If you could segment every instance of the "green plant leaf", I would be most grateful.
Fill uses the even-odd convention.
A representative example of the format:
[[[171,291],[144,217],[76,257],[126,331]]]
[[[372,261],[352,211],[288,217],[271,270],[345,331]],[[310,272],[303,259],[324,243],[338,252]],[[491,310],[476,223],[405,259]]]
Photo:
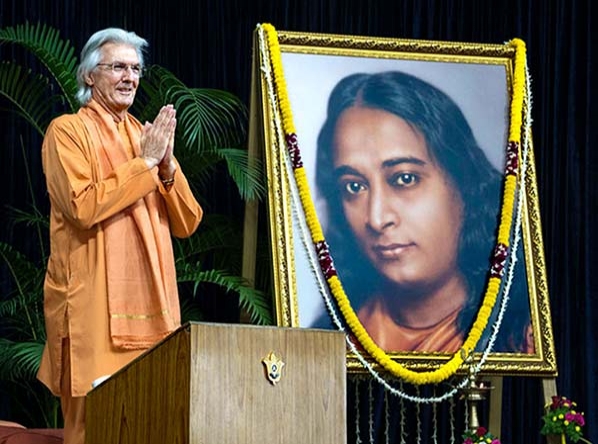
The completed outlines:
[[[136,110],[143,110],[138,114],[141,121],[152,120],[162,105],[172,103],[177,111],[177,132],[186,149],[200,153],[224,146],[239,146],[245,141],[247,124],[247,109],[241,100],[236,96],[226,91],[215,89],[190,88],[185,85],[168,70],[158,65],[154,65],[147,68],[146,75],[141,79],[140,86],[142,92],[139,102],[135,106]]]
[[[31,70],[27,70],[11,62],[2,61],[0,64],[0,94],[9,100],[15,108],[10,110],[19,115],[29,122],[42,137],[52,117],[52,107],[57,103],[64,103],[61,96],[54,95],[50,95],[50,84],[49,79],[39,74],[33,74]]]
[[[175,244],[177,261],[187,263],[204,257],[208,254],[237,249],[242,238],[238,224],[234,223],[230,218],[223,215],[215,214],[206,214],[203,219],[199,229],[190,237],[183,240],[175,239]]]
[[[187,88],[181,85],[170,87],[166,98],[171,100],[177,110],[177,118],[183,129],[183,137],[187,146],[195,148],[198,153],[216,147],[241,144],[243,140],[246,120],[245,110],[241,102],[239,102],[236,96],[224,91],[209,89],[195,89]]]
[[[10,43],[20,45],[36,56],[41,63],[46,67],[62,92],[65,99],[73,113],[80,107],[75,97],[77,92],[76,71],[77,61],[74,48],[68,40],[63,40],[58,30],[44,24],[33,25],[26,23],[18,26],[0,29],[0,44]]]
[[[30,227],[33,226],[40,226],[45,229],[49,229],[49,218],[47,214],[42,214],[37,206],[32,206],[29,211],[27,211],[17,208],[10,206],[6,206],[7,210],[11,213],[9,216],[13,224],[22,223]]]
[[[0,305],[0,315],[3,320],[3,325],[7,331],[4,335],[11,333],[13,337],[28,340],[40,340],[45,338],[45,332],[42,305],[43,284],[45,269],[38,266],[9,244],[0,241],[0,262],[4,263],[14,284],[14,292],[4,295]]]
[[[246,280],[241,277],[235,276],[231,276],[227,271],[221,270],[202,270],[200,264],[192,265],[187,263],[184,268],[177,271],[178,282],[193,282],[195,287],[194,289],[195,293],[201,283],[210,283],[218,285],[224,288],[228,291],[232,291],[238,293],[241,307],[246,310],[252,322],[259,325],[272,325],[272,319],[270,298],[264,293],[251,287]]]
[[[135,112],[141,122],[152,121],[162,105],[172,103],[177,111],[177,132],[175,146],[175,155],[185,167],[185,171],[190,181],[202,184],[209,183],[217,165],[223,160],[226,164],[229,175],[236,185],[243,200],[262,198],[266,193],[261,162],[256,159],[249,160],[247,151],[239,148],[246,138],[247,118],[247,110],[244,104],[234,95],[223,90],[190,88],[186,86],[168,70],[158,65],[154,65],[147,68],[145,76],[141,79],[139,91],[134,107]]]
[[[217,150],[217,155],[224,159],[227,165],[228,171],[235,183],[243,200],[259,199],[264,197],[266,193],[266,189],[263,178],[264,176],[261,162],[257,159],[249,159],[248,152],[245,150],[230,148],[222,148]]]
[[[44,344],[40,342],[14,342],[0,337],[0,379],[5,381],[30,380],[35,379],[38,370],[40,365]]]

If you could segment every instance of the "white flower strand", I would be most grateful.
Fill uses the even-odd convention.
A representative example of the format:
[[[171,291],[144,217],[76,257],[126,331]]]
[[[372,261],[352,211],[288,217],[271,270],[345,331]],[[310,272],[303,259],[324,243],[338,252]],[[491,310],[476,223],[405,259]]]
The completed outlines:
[[[317,282],[320,292],[324,299],[328,311],[332,318],[333,323],[338,330],[344,332],[346,341],[351,351],[366,370],[387,390],[393,394],[416,403],[422,403],[441,402],[455,395],[459,390],[465,386],[468,380],[464,378],[458,385],[440,397],[428,398],[422,398],[410,395],[394,388],[385,380],[379,374],[354,345],[346,331],[340,319],[332,302],[332,297],[329,292],[329,288],[322,273],[303,210],[296,181],[289,179],[293,213],[296,214],[300,230],[300,236],[305,250],[308,254],[311,269]],[[266,80],[267,93],[272,111],[272,119],[277,137],[280,142],[284,138],[271,68],[266,61],[270,59],[264,36],[263,29],[260,25],[258,32],[263,63],[261,69]],[[285,163],[289,176],[293,178],[293,168],[290,161],[288,150],[284,149]]]
[[[465,405],[464,414],[464,430],[468,430],[469,428],[469,409],[466,401]]]
[[[421,403],[417,403],[416,406],[416,428],[417,440],[417,444],[421,444],[422,440],[422,432],[421,411]],[[420,389],[419,385],[416,389],[416,391],[419,395]]]
[[[434,444],[438,444],[438,422],[437,413],[438,415],[437,408],[438,404],[436,403],[432,405],[433,412],[432,419],[433,429],[433,433],[432,437]],[[435,389],[434,387],[434,391],[435,393]]]
[[[296,181],[291,179],[293,176],[293,169],[288,151],[284,143],[284,132],[282,127],[278,104],[273,77],[270,65],[267,61],[270,60],[268,47],[265,41],[263,27],[259,25],[258,30],[260,49],[263,62],[261,68],[266,80],[267,90],[267,94],[272,112],[272,120],[274,124],[275,131],[280,144],[284,146],[282,150],[288,174],[292,205],[291,206],[300,230],[300,237],[304,247],[304,251],[307,252],[311,271],[316,279],[320,294],[324,295],[325,300],[328,312],[332,315],[334,324],[339,331],[345,332],[341,322],[337,315],[331,302],[331,297],[328,286],[323,275],[319,262],[311,237],[299,195]],[[347,334],[345,339],[349,341]]]
[[[455,444],[455,406],[454,397],[449,400],[450,409],[449,407],[450,423],[450,427],[451,431],[450,436],[451,436],[451,440],[450,444]]]
[[[290,179],[290,185],[292,205],[293,210],[297,217],[301,233],[301,239],[310,262],[310,267],[316,279],[320,292],[324,297],[327,309],[331,316],[334,324],[339,331],[345,332],[344,326],[337,314],[330,295],[328,286],[322,273],[317,256],[306,221],[305,214],[299,214],[303,209],[300,199],[296,181]],[[269,54],[264,36],[263,28],[260,26],[258,31],[260,44],[260,49],[264,63],[261,68],[264,74],[266,80],[268,96],[273,116],[272,118],[277,135],[277,140],[284,140],[283,132],[281,127],[278,103],[276,96],[273,79],[270,66],[265,61],[269,60]],[[372,374],[377,381],[383,385],[386,389],[407,399],[412,400],[417,399],[394,389],[384,380],[380,377],[378,373],[361,354],[353,343],[348,335],[346,335],[346,341],[352,353],[356,355],[361,364]],[[293,171],[287,149],[283,150],[285,157],[285,164],[288,169],[289,177],[293,177]],[[455,389],[449,396],[453,396],[456,391]]]
[[[360,397],[359,388],[360,382],[358,378],[355,383],[356,400],[355,403],[355,426],[356,444],[360,444],[362,443],[360,431]]]
[[[401,397],[400,399],[399,397],[400,407],[400,429],[401,435],[400,433],[401,439],[400,444],[406,444],[407,433],[406,430],[406,416],[407,418],[406,408],[405,404],[406,402],[405,398]],[[403,382],[401,380],[400,383],[399,383],[402,389]]]
[[[310,262],[310,267],[316,279],[320,292],[324,299],[328,311],[332,317],[333,322],[339,331],[345,332],[346,341],[351,351],[374,378],[387,390],[396,395],[417,403],[441,402],[452,397],[467,384],[468,379],[464,378],[457,386],[440,397],[424,398],[413,396],[396,389],[389,385],[357,349],[346,332],[333,304],[329,289],[322,272],[306,221],[297,186],[296,181],[289,179],[293,212],[296,214],[301,233],[301,239]],[[268,97],[273,114],[272,118],[278,141],[284,140],[284,132],[282,128],[277,99],[270,65],[264,61],[269,60],[269,52],[265,43],[263,28],[261,26],[258,31],[263,63],[261,68],[266,80]],[[290,161],[288,150],[284,149],[285,163],[290,178],[293,178],[293,168]]]
[[[297,184],[293,177],[293,168],[288,151],[286,148],[282,150],[290,184],[292,210],[299,227],[304,250],[307,253],[311,271],[313,272],[320,294],[324,296],[327,310],[333,317],[333,322],[339,331],[346,332],[341,321],[338,317],[331,301],[330,291],[320,266],[317,254],[315,250],[301,201]],[[269,99],[278,140],[284,140],[284,132],[282,128],[277,98],[270,66],[266,62],[269,58],[269,54],[263,33],[263,29],[260,25],[259,30],[260,49],[262,52],[262,58],[265,66],[262,66],[262,70],[265,74],[268,94]]]
[[[386,444],[390,444],[389,430],[390,426],[390,408],[389,403],[388,392],[384,390],[384,394],[385,418],[384,417],[385,425],[384,433],[385,437],[385,442]]]
[[[291,184],[292,206],[300,226],[302,241],[310,261],[310,267],[314,273],[321,293],[325,301],[327,309],[333,320],[334,324],[338,330],[346,333],[332,302],[328,286],[322,273],[309,230],[307,226],[297,187],[296,181],[290,180]],[[511,261],[503,292],[503,296],[497,320],[493,326],[493,331],[480,360],[474,368],[472,373],[477,374],[491,351],[497,336],[507,306],[508,296],[514,273],[514,266],[520,230],[521,199],[524,187],[520,186],[520,192],[517,206],[518,222],[516,228],[514,247],[511,252]],[[389,385],[357,349],[347,334],[346,341],[352,351],[360,362],[377,381],[393,394],[416,403],[437,403],[451,398],[468,383],[468,378],[464,377],[456,386],[442,395],[425,398],[410,395]],[[269,65],[262,66],[266,79],[268,94],[273,112],[273,118],[279,141],[285,139],[281,128],[275,91]],[[262,60],[268,60],[268,52],[264,43],[263,30],[260,26],[259,31],[260,49],[263,55]],[[293,177],[293,170],[287,150],[283,150],[290,178]],[[531,120],[526,119],[526,133]],[[531,95],[530,104],[527,109],[528,115],[531,108]],[[526,73],[529,79],[529,74],[526,63]],[[526,87],[529,94],[529,80]]]
[[[501,302],[500,308],[496,323],[493,327],[494,330],[489,342],[489,346],[485,351],[480,362],[474,370],[475,373],[479,372],[481,365],[487,357],[490,350],[492,349],[504,317],[506,309],[510,287],[513,280],[515,262],[518,260],[516,254],[521,237],[521,223],[526,174],[528,165],[527,162],[530,147],[529,140],[532,120],[531,113],[532,98],[531,79],[527,63],[524,66],[526,79],[526,100],[525,113],[523,117],[523,124],[524,130],[522,135],[521,144],[522,152],[520,170],[520,178],[519,182],[516,206],[516,211],[515,232],[513,236],[513,240],[509,266],[509,277],[506,282],[503,300]],[[465,422],[465,430],[469,429],[469,411],[466,407],[464,416]]]
[[[374,408],[373,391],[373,387],[372,380],[370,379],[367,386],[368,392],[368,413],[369,415],[368,420],[368,424],[369,444],[375,444],[374,435]]]
[[[505,283],[505,286],[496,323],[492,326],[493,330],[488,344],[479,362],[474,369],[474,374],[478,373],[493,347],[500,329],[508,303],[511,285],[514,279],[514,271],[517,260],[517,253],[521,237],[521,227],[522,213],[527,167],[527,162],[529,151],[529,135],[531,131],[531,108],[532,102],[531,79],[527,63],[525,63],[526,85],[525,84],[526,92],[527,104],[523,118],[523,125],[524,130],[522,135],[521,144],[522,153],[520,167],[520,174],[516,206],[515,232],[514,232],[508,270],[508,277]]]
[[[525,187],[525,183],[527,168],[527,161],[530,147],[529,140],[532,120],[531,115],[532,102],[531,77],[527,63],[525,63],[526,85],[525,84],[527,104],[525,108],[524,120],[523,125],[524,129],[521,143],[522,153],[522,160],[520,166],[520,175],[516,205],[515,233],[514,232],[507,277],[502,293],[503,293],[497,319],[492,328],[492,333],[479,361],[472,370],[473,375],[478,374],[487,359],[493,347],[501,327],[508,304],[510,291],[514,276],[515,265],[517,261],[517,253],[521,237],[521,226],[523,202]],[[439,397],[425,398],[424,402],[440,402],[446,399],[446,395],[450,394],[451,397],[467,383],[467,379],[463,379],[460,384],[450,391]],[[415,402],[422,402],[414,398],[407,395],[407,399],[413,400]],[[402,393],[396,393],[400,396],[406,394]]]
[[[527,80],[526,85],[526,92],[528,99],[529,105],[526,109],[524,128],[525,128],[522,146],[523,150],[521,166],[521,170],[516,205],[516,215],[514,239],[510,255],[510,260],[501,302],[497,319],[492,328],[492,332],[488,342],[479,361],[472,370],[473,375],[478,374],[487,359],[493,347],[499,332],[508,304],[511,285],[514,279],[514,271],[520,239],[521,225],[525,178],[527,165],[527,159],[529,147],[529,142],[527,136],[530,132],[531,120],[531,93],[529,72],[526,63],[525,67]],[[354,352],[361,363],[379,383],[392,393],[416,403],[437,403],[453,397],[460,389],[464,388],[468,381],[467,377],[463,378],[460,383],[453,387],[453,389],[440,396],[434,396],[427,398],[422,398],[409,395],[390,386],[357,350],[352,342],[348,340],[348,344]]]

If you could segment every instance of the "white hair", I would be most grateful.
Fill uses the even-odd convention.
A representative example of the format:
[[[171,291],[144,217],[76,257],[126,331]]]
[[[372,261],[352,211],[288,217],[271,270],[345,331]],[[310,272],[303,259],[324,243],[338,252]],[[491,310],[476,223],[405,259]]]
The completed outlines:
[[[91,99],[92,94],[91,87],[86,83],[85,79],[100,61],[101,55],[101,47],[107,43],[112,43],[128,45],[134,47],[139,58],[140,66],[144,66],[143,52],[148,45],[148,42],[133,32],[129,32],[119,28],[108,28],[96,32],[90,37],[81,52],[80,61],[77,71],[77,76],[78,90],[76,96],[81,105],[86,105]]]

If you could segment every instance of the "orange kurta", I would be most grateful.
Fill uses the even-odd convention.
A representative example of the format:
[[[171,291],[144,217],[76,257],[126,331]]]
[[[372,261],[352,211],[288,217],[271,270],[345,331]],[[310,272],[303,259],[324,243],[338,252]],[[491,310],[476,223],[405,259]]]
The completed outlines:
[[[84,396],[91,388],[92,381],[100,376],[114,373],[145,350],[123,350],[113,347],[109,327],[104,231],[102,222],[152,192],[160,193],[165,203],[162,207],[174,236],[185,237],[193,233],[201,220],[203,211],[193,196],[185,177],[179,167],[173,188],[166,193],[157,176],[157,169],[149,170],[143,159],[133,158],[115,168],[112,174],[102,180],[93,141],[80,116],[73,114],[59,117],[52,122],[46,133],[42,150],[42,158],[51,206],[50,219],[50,237],[51,249],[44,288],[44,303],[47,338],[38,377],[56,395],[60,395],[62,348],[63,338],[69,338],[71,362],[71,396]],[[98,121],[98,125],[105,125],[101,119],[91,113],[88,107],[84,107],[76,114],[85,113]],[[140,132],[142,125],[128,114],[129,126]]]
[[[416,351],[453,353],[459,349],[463,342],[463,335],[458,331],[456,321],[460,308],[447,315],[435,325],[423,328],[411,328],[397,324],[388,312],[384,303],[379,298],[372,298],[358,311],[358,316],[362,324],[372,339],[378,346],[387,351]]]
[[[464,334],[457,328],[457,320],[460,313],[461,307],[448,314],[434,325],[421,328],[413,328],[399,324],[394,320],[382,298],[371,298],[359,309],[357,314],[360,321],[374,342],[382,349],[389,352],[412,351],[453,353],[459,350],[464,341]],[[513,342],[508,350],[494,350],[499,352],[508,351],[514,351],[529,354],[534,354],[535,350],[531,322],[523,333],[522,342],[518,347]]]

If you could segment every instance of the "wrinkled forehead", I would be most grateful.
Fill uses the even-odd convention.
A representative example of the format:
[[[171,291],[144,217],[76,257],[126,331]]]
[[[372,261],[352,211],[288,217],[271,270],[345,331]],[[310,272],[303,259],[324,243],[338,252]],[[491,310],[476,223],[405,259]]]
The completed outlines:
[[[131,63],[139,63],[140,61],[137,49],[133,46],[128,44],[113,42],[108,42],[103,45],[100,48],[102,59],[108,62],[113,62],[115,61]]]

